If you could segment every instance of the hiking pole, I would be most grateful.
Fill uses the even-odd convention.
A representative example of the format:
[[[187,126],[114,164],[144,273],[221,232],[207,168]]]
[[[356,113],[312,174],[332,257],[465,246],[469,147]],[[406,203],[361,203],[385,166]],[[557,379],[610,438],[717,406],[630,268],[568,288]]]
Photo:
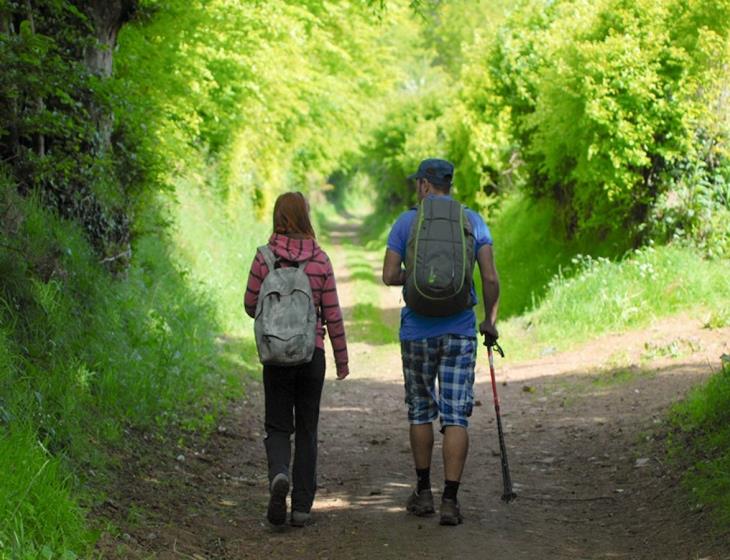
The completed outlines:
[[[494,404],[496,415],[499,440],[502,473],[504,492],[501,499],[505,502],[508,503],[517,497],[516,493],[513,491],[508,462],[501,420],[499,399],[497,393],[493,352],[492,347],[495,347],[499,354],[504,358],[504,352],[496,340],[489,341],[485,335],[484,345],[488,347],[488,355],[490,370]]]

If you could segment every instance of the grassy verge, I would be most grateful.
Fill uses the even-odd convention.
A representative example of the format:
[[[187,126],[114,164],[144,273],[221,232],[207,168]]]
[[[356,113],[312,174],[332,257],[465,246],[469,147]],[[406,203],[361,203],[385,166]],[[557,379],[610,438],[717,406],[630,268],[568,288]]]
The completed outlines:
[[[601,239],[579,239],[567,240],[556,219],[557,210],[553,202],[541,200],[534,201],[521,194],[515,194],[504,198],[493,215],[484,216],[491,229],[494,240],[495,262],[503,282],[503,287],[500,300],[500,315],[503,319],[518,316],[538,306],[548,293],[552,278],[563,270],[575,268],[573,260],[578,255],[590,255],[594,258],[601,257],[615,259],[625,252],[626,248],[620,237],[621,232],[617,229]]]
[[[678,461],[688,466],[684,481],[696,500],[696,508],[710,507],[719,524],[730,527],[730,357],[725,356],[721,370],[705,385],[693,391],[687,400],[676,406],[673,412],[672,419],[676,429],[674,436],[670,443],[670,450]]]
[[[345,250],[347,267],[350,273],[351,290],[359,296],[351,311],[351,325],[348,332],[349,339],[376,345],[393,344],[398,342],[398,327],[385,322],[380,303],[380,277],[373,271],[372,261],[368,257],[365,249],[354,244],[345,244]]]
[[[557,275],[548,285],[546,295],[535,310],[502,323],[501,333],[520,358],[534,356],[548,348],[564,349],[602,334],[641,327],[658,318],[684,312],[705,317],[708,323],[718,327],[725,324],[730,296],[730,284],[726,281],[730,273],[730,263],[724,260],[707,260],[691,248],[672,246],[643,248],[618,261],[585,257],[573,259],[576,269],[571,276]]]
[[[87,485],[102,488],[107,447],[123,446],[126,427],[161,430],[172,424],[191,429],[211,427],[227,398],[241,394],[241,374],[246,367],[228,347],[217,342],[222,330],[220,308],[227,308],[207,294],[209,288],[188,271],[163,227],[138,239],[133,248],[135,258],[123,277],[113,277],[103,268],[77,227],[41,209],[31,198],[18,198],[13,185],[0,183],[0,353],[0,527],[0,550],[14,558],[68,558],[87,555],[95,536],[84,528],[83,507],[97,497],[83,490]],[[237,282],[238,294],[243,294],[243,281]],[[163,220],[149,219],[149,228]]]
[[[270,220],[258,221],[251,209],[230,208],[216,196],[210,193],[211,188],[200,178],[181,181],[176,188],[175,225],[173,236],[176,255],[190,273],[193,283],[201,287],[212,301],[219,321],[228,333],[248,337],[252,331],[252,323],[243,310],[243,301],[249,270],[257,247],[266,244],[272,229]]]
[[[83,511],[73,496],[73,484],[60,460],[52,455],[37,441],[33,430],[22,426],[17,426],[12,429],[4,429],[0,435],[0,472],[4,473],[0,479],[0,511],[4,513],[0,518],[0,558],[18,560],[41,558],[75,559],[86,549],[93,536],[86,527]]]

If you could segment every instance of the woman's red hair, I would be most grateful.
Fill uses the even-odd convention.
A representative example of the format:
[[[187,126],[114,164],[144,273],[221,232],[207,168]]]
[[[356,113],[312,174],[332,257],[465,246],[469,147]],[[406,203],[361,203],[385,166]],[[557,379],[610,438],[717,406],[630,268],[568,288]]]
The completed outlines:
[[[316,239],[315,233],[309,218],[309,210],[306,200],[301,192],[289,192],[283,194],[278,197],[275,203],[273,217],[273,229],[275,233],[286,235],[296,234],[311,239]]]

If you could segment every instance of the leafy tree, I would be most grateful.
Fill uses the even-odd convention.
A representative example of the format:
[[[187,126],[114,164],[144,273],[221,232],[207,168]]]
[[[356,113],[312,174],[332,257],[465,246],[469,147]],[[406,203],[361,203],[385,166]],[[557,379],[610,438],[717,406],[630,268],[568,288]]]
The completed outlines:
[[[250,205],[252,199],[260,209],[265,209],[272,196],[290,185],[305,189],[314,176],[325,176],[335,170],[344,153],[356,150],[376,114],[375,103],[392,81],[391,63],[396,53],[388,46],[380,46],[385,27],[368,6],[344,2],[276,2],[249,4],[221,1],[204,2],[172,2],[159,11],[148,8],[148,13],[123,32],[118,78],[126,89],[123,97],[144,98],[143,104],[130,107],[129,119],[148,124],[153,139],[174,172],[192,159],[191,154],[202,152],[219,167],[219,190],[231,198],[233,205]]]
[[[0,5],[0,59],[4,69],[0,83],[0,154],[3,171],[17,183],[22,193],[38,195],[48,207],[56,209],[62,216],[80,221],[101,257],[113,259],[120,254],[128,256],[130,202],[123,174],[117,175],[117,165],[125,158],[116,158],[112,144],[110,106],[100,79],[108,75],[111,47],[114,41],[114,26],[123,22],[123,11],[131,9],[122,2],[81,4],[59,1],[20,2],[5,0]],[[103,35],[105,44],[98,39]]]
[[[498,189],[502,176],[514,177],[515,162],[522,162],[525,188],[534,195],[551,197],[561,205],[569,232],[595,232],[617,227],[626,229],[627,237],[639,242],[652,235],[668,238],[674,233],[688,232],[696,240],[709,236],[702,226],[710,216],[722,216],[727,209],[728,123],[723,92],[728,81],[727,57],[730,14],[726,0],[706,2],[605,0],[591,4],[567,0],[556,2],[526,1],[509,17],[494,41],[476,42],[464,73],[465,88],[460,98],[463,116],[455,138],[459,139],[455,151],[480,180],[482,190]],[[717,242],[723,247],[728,235],[720,234]]]

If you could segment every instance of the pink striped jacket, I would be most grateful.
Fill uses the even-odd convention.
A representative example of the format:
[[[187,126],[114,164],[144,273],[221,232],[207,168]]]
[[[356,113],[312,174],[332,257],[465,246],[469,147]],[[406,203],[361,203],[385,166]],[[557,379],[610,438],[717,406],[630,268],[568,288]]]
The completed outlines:
[[[332,345],[337,371],[348,370],[348,355],[344,324],[337,293],[334,274],[331,263],[326,253],[320,248],[315,240],[307,239],[297,239],[274,233],[270,238],[268,244],[274,254],[282,260],[282,266],[287,266],[287,263],[308,261],[305,271],[309,278],[316,310],[318,315],[317,326],[316,346],[324,350],[324,341],[325,325]],[[249,316],[254,317],[260,289],[263,280],[269,271],[262,255],[257,251],[251,266],[244,301],[245,310]]]

